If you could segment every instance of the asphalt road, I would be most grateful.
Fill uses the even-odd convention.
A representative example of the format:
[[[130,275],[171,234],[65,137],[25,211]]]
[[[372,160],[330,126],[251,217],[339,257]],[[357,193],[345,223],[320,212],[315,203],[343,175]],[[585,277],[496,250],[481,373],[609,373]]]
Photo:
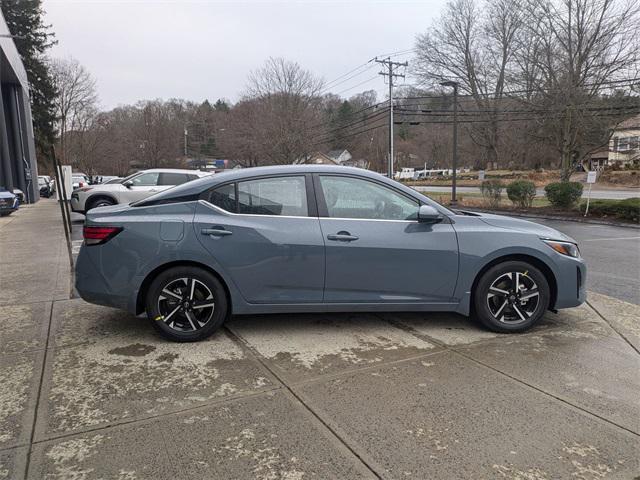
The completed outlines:
[[[591,198],[600,199],[618,199],[618,200],[635,197],[640,197],[640,189],[629,188],[619,189],[612,189],[592,188],[591,194]],[[442,192],[444,193],[451,192],[451,186],[415,186],[413,188],[421,192]],[[480,187],[458,186],[456,190],[460,193],[473,193],[480,194]],[[544,197],[545,195],[544,189],[538,188],[536,195],[539,197]],[[588,191],[588,187],[585,186],[583,193],[583,198],[586,198]]]
[[[542,220],[535,217],[528,220],[552,227],[574,238],[579,244],[582,256],[586,259],[588,267],[588,289],[625,301],[640,305],[640,230],[631,228],[589,224],[578,222],[551,220]],[[72,218],[73,223],[72,242],[72,248],[75,259],[82,243],[82,224],[85,216],[73,213]]]

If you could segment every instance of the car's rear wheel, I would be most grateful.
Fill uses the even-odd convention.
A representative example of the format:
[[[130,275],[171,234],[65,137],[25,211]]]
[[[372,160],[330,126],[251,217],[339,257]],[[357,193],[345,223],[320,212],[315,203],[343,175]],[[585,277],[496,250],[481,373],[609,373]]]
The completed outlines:
[[[111,199],[105,197],[102,197],[95,199],[90,202],[87,208],[87,212],[88,211],[94,208],[108,206],[115,205],[115,202]]]
[[[228,314],[228,304],[224,288],[218,279],[208,271],[200,268],[187,266],[171,268],[159,274],[150,284],[146,297],[146,309],[148,317],[159,333],[169,340],[180,342],[198,341],[206,338],[212,334],[222,325]]]
[[[509,333],[525,331],[537,323],[548,309],[550,300],[550,291],[547,279],[537,268],[527,262],[519,261],[508,261],[496,265],[487,270],[478,281],[474,292],[474,302],[475,312],[479,320],[488,328],[497,332]]]

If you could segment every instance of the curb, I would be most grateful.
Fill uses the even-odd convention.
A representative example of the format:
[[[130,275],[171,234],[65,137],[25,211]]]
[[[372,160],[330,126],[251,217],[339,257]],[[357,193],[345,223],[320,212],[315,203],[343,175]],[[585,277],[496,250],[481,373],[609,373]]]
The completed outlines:
[[[498,210],[492,210],[472,208],[465,208],[462,210],[467,210],[472,212],[487,213],[509,216],[516,217],[522,217],[553,220],[567,221],[590,224],[612,226],[628,228],[640,230],[640,225],[637,225],[629,223],[604,220],[592,219],[581,217],[573,217],[557,215],[546,215],[517,212]]]

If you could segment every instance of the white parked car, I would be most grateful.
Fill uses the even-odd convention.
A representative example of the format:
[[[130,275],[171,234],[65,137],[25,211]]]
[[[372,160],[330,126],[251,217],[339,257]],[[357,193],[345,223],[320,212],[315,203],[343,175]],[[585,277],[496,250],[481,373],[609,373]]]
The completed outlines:
[[[212,173],[193,170],[167,169],[152,169],[138,172],[125,178],[118,183],[101,184],[83,187],[74,191],[71,197],[71,207],[74,212],[84,213],[94,208],[104,206],[129,203],[141,200],[156,193],[201,177],[211,175]]]
[[[72,190],[88,186],[89,184],[89,180],[88,176],[83,173],[78,172],[74,172],[73,174],[72,172]]]

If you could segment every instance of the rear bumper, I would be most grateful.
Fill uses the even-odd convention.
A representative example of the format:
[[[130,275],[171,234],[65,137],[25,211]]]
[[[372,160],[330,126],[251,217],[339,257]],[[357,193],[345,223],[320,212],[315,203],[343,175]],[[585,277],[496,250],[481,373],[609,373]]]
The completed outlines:
[[[126,282],[111,282],[101,273],[92,260],[90,249],[97,248],[101,246],[91,247],[87,247],[83,245],[77,258],[75,270],[75,286],[82,299],[90,303],[112,307],[129,311],[135,312],[135,301],[137,290],[134,286]]]

